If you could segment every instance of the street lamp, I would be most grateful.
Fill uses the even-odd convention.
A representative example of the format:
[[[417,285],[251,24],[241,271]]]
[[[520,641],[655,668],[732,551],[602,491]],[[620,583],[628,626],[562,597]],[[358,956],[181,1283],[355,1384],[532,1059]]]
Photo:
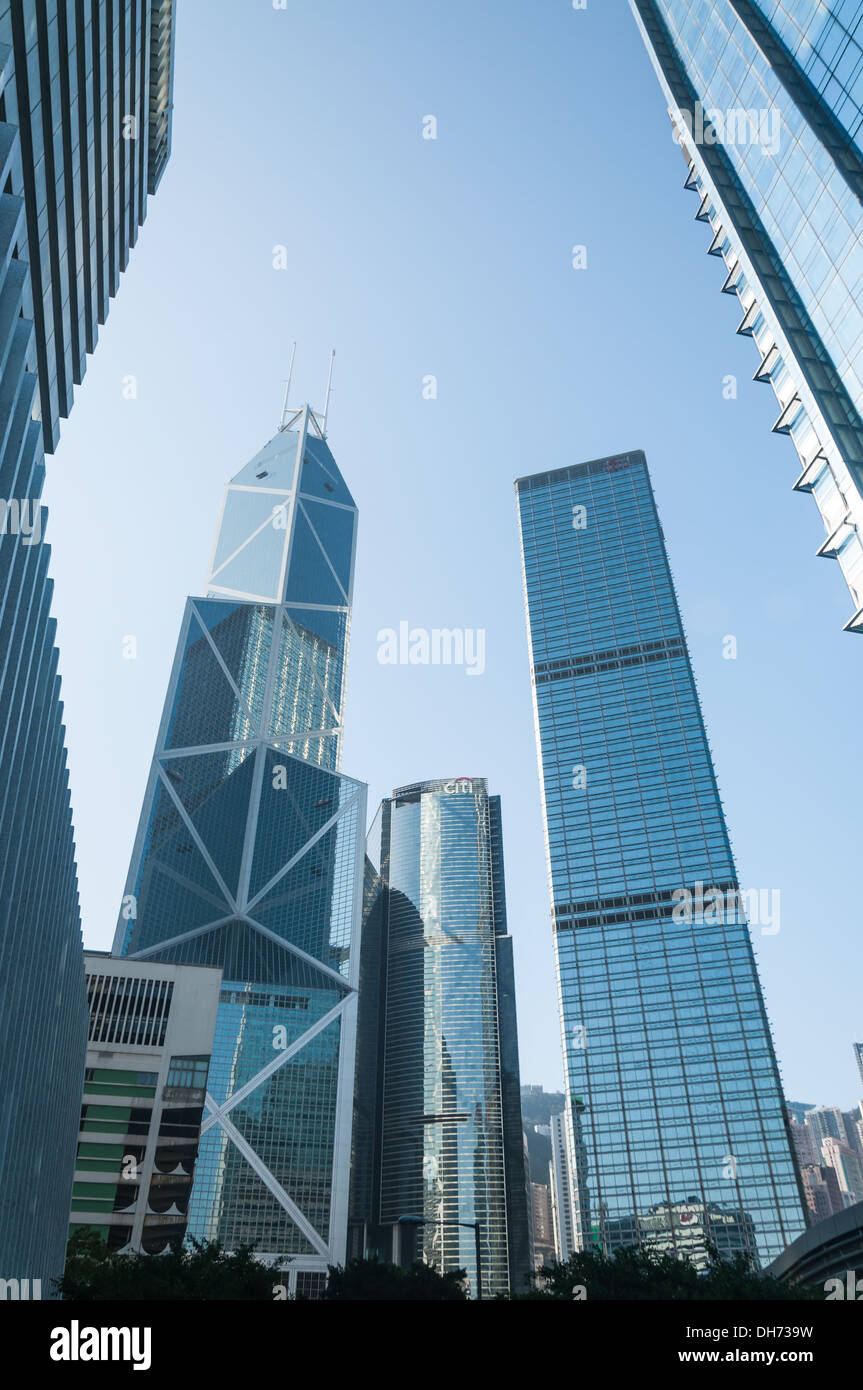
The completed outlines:
[[[480,1227],[479,1221],[449,1221],[443,1220],[439,1222],[431,1221],[415,1215],[403,1215],[398,1218],[398,1224],[419,1226],[432,1225],[454,1225],[474,1230],[475,1240],[477,1301],[483,1301],[482,1283]]]

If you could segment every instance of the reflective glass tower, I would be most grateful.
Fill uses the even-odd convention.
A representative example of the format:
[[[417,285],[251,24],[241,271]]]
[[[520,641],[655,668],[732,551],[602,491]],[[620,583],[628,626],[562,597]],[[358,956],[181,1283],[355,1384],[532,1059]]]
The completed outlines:
[[[174,0],[19,0],[0,2],[0,1048],[5,1074],[0,1100],[0,1277],[39,1278],[46,1297],[63,1268],[87,1035],[87,1013],[65,738],[45,535],[47,520],[40,503],[47,454],[58,445],[61,419],[67,414],[145,216],[148,194],[156,191],[170,151]]]
[[[863,160],[863,5],[851,0],[629,0],[662,87],[688,167],[686,186],[700,198],[696,217],[711,226],[710,252],[725,262],[724,291],[736,296],[741,310],[737,332],[752,337],[760,355],[754,379],[772,384],[778,403],[774,431],[791,436],[801,461],[795,489],[813,494],[827,533],[817,555],[837,560],[852,596],[852,611],[845,629],[863,633]]]
[[[474,1223],[479,1222],[482,1292],[485,1297],[512,1288],[522,1292],[530,1261],[511,936],[507,934],[500,799],[489,796],[485,779],[464,777],[403,786],[382,804],[369,836],[360,1013],[355,1151],[352,1205],[356,1254],[374,1252],[407,1265],[420,1258],[442,1270],[466,1268],[474,1298],[478,1295]]]
[[[735,870],[646,461],[636,452],[522,478],[517,486],[537,738],[561,1014],[577,1240],[609,1250],[633,1243],[703,1259],[707,1237],[726,1253],[742,1250],[766,1263],[803,1229],[802,1209],[781,1087],[747,924],[739,905]]]
[[[276,436],[233,478],[226,492],[204,597],[188,599],[115,941],[115,953],[158,961],[220,966],[223,980],[188,1221],[189,1234],[233,1248],[245,1243],[290,1270],[291,1288],[308,1289],[345,1255],[365,821],[366,787],[338,773],[357,512],[325,438],[325,422],[307,406],[287,417]]]

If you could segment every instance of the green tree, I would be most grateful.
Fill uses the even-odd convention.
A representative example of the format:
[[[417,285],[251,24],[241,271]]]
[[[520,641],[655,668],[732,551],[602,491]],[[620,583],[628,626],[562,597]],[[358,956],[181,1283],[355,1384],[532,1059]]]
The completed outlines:
[[[721,1259],[714,1248],[709,1249],[710,1264],[706,1271],[699,1272],[688,1260],[679,1260],[669,1253],[628,1247],[608,1256],[594,1250],[577,1253],[565,1262],[546,1267],[538,1273],[536,1290],[522,1297],[536,1300],[635,1301],[712,1301],[716,1300],[745,1301],[767,1300],[782,1301],[811,1300],[824,1297],[819,1291],[807,1286],[786,1284],[765,1273],[754,1270],[742,1253],[729,1260]]]
[[[465,1270],[458,1270],[440,1274],[433,1266],[418,1262],[406,1269],[376,1258],[351,1260],[343,1267],[330,1267],[327,1287],[323,1297],[330,1301],[364,1300],[407,1300],[466,1301]]]
[[[109,1250],[104,1240],[93,1230],[83,1227],[74,1231],[69,1239],[64,1274],[55,1284],[62,1299],[91,1301],[214,1300],[272,1300],[274,1286],[280,1282],[280,1275],[255,1260],[249,1247],[243,1247],[228,1255],[215,1243],[205,1244],[193,1240],[190,1249],[178,1242],[162,1255],[154,1256],[136,1253],[122,1254]]]

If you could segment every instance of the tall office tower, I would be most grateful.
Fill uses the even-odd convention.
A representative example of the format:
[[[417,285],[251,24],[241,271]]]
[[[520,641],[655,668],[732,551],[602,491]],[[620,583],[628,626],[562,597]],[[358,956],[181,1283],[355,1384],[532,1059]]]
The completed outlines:
[[[792,1123],[796,1123],[801,1126],[805,1125],[807,1112],[816,1108],[813,1103],[801,1103],[788,1101],[785,1105]]]
[[[853,1125],[853,1142],[849,1133],[849,1142],[863,1162],[863,1105],[856,1112],[857,1118]]]
[[[530,653],[567,1087],[577,1118],[584,1240],[610,1249],[626,1243],[659,1244],[658,1224],[666,1223],[669,1249],[689,1250],[688,1240],[678,1240],[679,1203],[696,1213],[721,1250],[749,1243],[751,1256],[768,1262],[803,1229],[802,1204],[779,1077],[703,722],[645,457],[638,451],[522,478],[517,483]]]
[[[791,1116],[791,1131],[792,1141],[798,1165],[801,1171],[808,1166],[820,1164],[821,1158],[820,1141],[816,1140],[813,1130],[805,1123],[801,1123]]]
[[[738,297],[741,316],[737,332],[753,337],[760,357],[754,379],[772,384],[779,406],[774,431],[792,437],[801,462],[795,489],[813,494],[827,534],[816,554],[838,560],[853,601],[846,630],[863,632],[863,152],[863,10],[854,0],[695,0],[630,0],[688,164],[687,186],[699,195],[698,219],[709,224],[713,235],[709,251],[726,263],[725,291]]]
[[[554,1237],[554,1228],[550,1188],[548,1183],[539,1183],[531,1181],[530,1185],[532,1226],[534,1257],[534,1269],[540,1269],[554,1262],[557,1258]]]
[[[845,1210],[846,1206],[835,1169],[825,1164],[805,1165],[801,1171],[805,1200],[812,1224],[816,1223]]]
[[[345,1259],[367,788],[338,773],[357,516],[355,505],[326,442],[326,419],[307,407],[286,414],[278,433],[232,480],[226,491],[204,598],[188,599],[113,950],[136,959],[220,966],[223,979],[198,1160],[188,1214],[190,1234],[232,1248],[245,1243],[286,1271],[291,1293],[319,1290],[329,1265]]]
[[[860,1131],[861,1113],[859,1108],[854,1110],[842,1112],[842,1117],[844,1133],[844,1141],[855,1151],[860,1152]]]
[[[863,1043],[855,1042],[853,1046],[854,1048],[854,1054],[861,1080],[861,1084],[863,1084]]]
[[[840,1108],[835,1106],[814,1107],[806,1113],[805,1122],[813,1135],[815,1144],[818,1149],[825,1138],[832,1137],[844,1143],[847,1139],[843,1115]]]
[[[530,1171],[530,1158],[526,1133],[522,1124],[522,1160],[525,1179],[525,1191],[526,1221],[527,1227],[526,1240],[528,1264],[528,1273],[535,1270],[537,1266],[534,1229],[535,1201]]]
[[[173,0],[82,0],[74,5],[52,0],[0,2],[0,732],[0,1051],[5,1067],[0,1109],[0,1276],[41,1277],[45,1296],[63,1267],[87,1033],[87,1011],[63,718],[43,512],[40,507],[46,454],[57,447],[60,421],[71,409],[73,385],[80,382],[145,214],[147,194],[156,191],[170,146]]]
[[[376,1253],[407,1265],[420,1258],[442,1270],[466,1268],[474,1298],[478,1293],[474,1223],[479,1223],[482,1296],[512,1288],[521,1291],[531,1268],[511,939],[507,933],[500,799],[489,795],[485,779],[463,777],[404,786],[382,803],[369,836],[363,976],[360,1003],[360,1067],[358,1071],[358,1152],[366,1157],[355,1167],[352,1200],[355,1253]]]
[[[824,1163],[834,1170],[846,1205],[851,1205],[863,1200],[863,1166],[855,1149],[843,1141],[830,1136],[823,1140],[821,1146]]]
[[[89,1041],[71,1212],[71,1231],[83,1225],[101,1234],[109,1249],[159,1254],[185,1235],[189,1199],[196,1158],[221,982],[221,970],[203,967],[171,965],[111,958],[107,953],[86,951],[85,962],[90,1019]]]
[[[807,1108],[804,1122],[804,1130],[809,1134],[814,1155],[810,1161],[814,1163],[821,1163],[823,1158],[823,1143],[828,1137],[842,1144],[846,1144],[863,1160],[863,1127],[859,1108],[853,1111],[843,1112],[840,1107],[832,1106]]]
[[[555,1250],[558,1261],[566,1261],[575,1253],[584,1248],[579,1222],[580,1212],[575,1190],[573,1166],[571,1155],[574,1150],[572,1134],[571,1111],[569,1107],[564,1111],[551,1117],[551,1159],[549,1167],[549,1178]]]

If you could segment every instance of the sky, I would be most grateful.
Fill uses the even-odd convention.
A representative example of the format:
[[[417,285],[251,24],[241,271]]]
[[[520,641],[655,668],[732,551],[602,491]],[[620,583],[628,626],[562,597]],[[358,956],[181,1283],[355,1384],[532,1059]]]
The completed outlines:
[[[285,0],[178,0],[172,155],[49,468],[46,489],[85,946],[110,948],[186,596],[202,592],[224,485],[277,430],[292,341],[298,344],[292,398],[322,407],[330,348],[337,349],[328,439],[360,512],[342,771],[369,783],[369,815],[394,787],[430,777],[482,776],[502,799],[509,923],[515,945],[522,1081],[559,1089],[562,1069],[513,479],[638,447],[647,452],[742,885],[781,893],[780,932],[753,938],[788,1099],[849,1107],[860,1098],[851,1042],[863,1038],[859,889],[862,639],[842,631],[852,605],[836,563],[814,557],[824,534],[814,501],[790,490],[800,468],[791,442],[770,432],[778,410],[772,390],[752,381],[758,360],[708,245],[659,87],[625,0],[437,0]],[[381,665],[376,634],[405,620],[413,627],[483,629],[486,668]]]

